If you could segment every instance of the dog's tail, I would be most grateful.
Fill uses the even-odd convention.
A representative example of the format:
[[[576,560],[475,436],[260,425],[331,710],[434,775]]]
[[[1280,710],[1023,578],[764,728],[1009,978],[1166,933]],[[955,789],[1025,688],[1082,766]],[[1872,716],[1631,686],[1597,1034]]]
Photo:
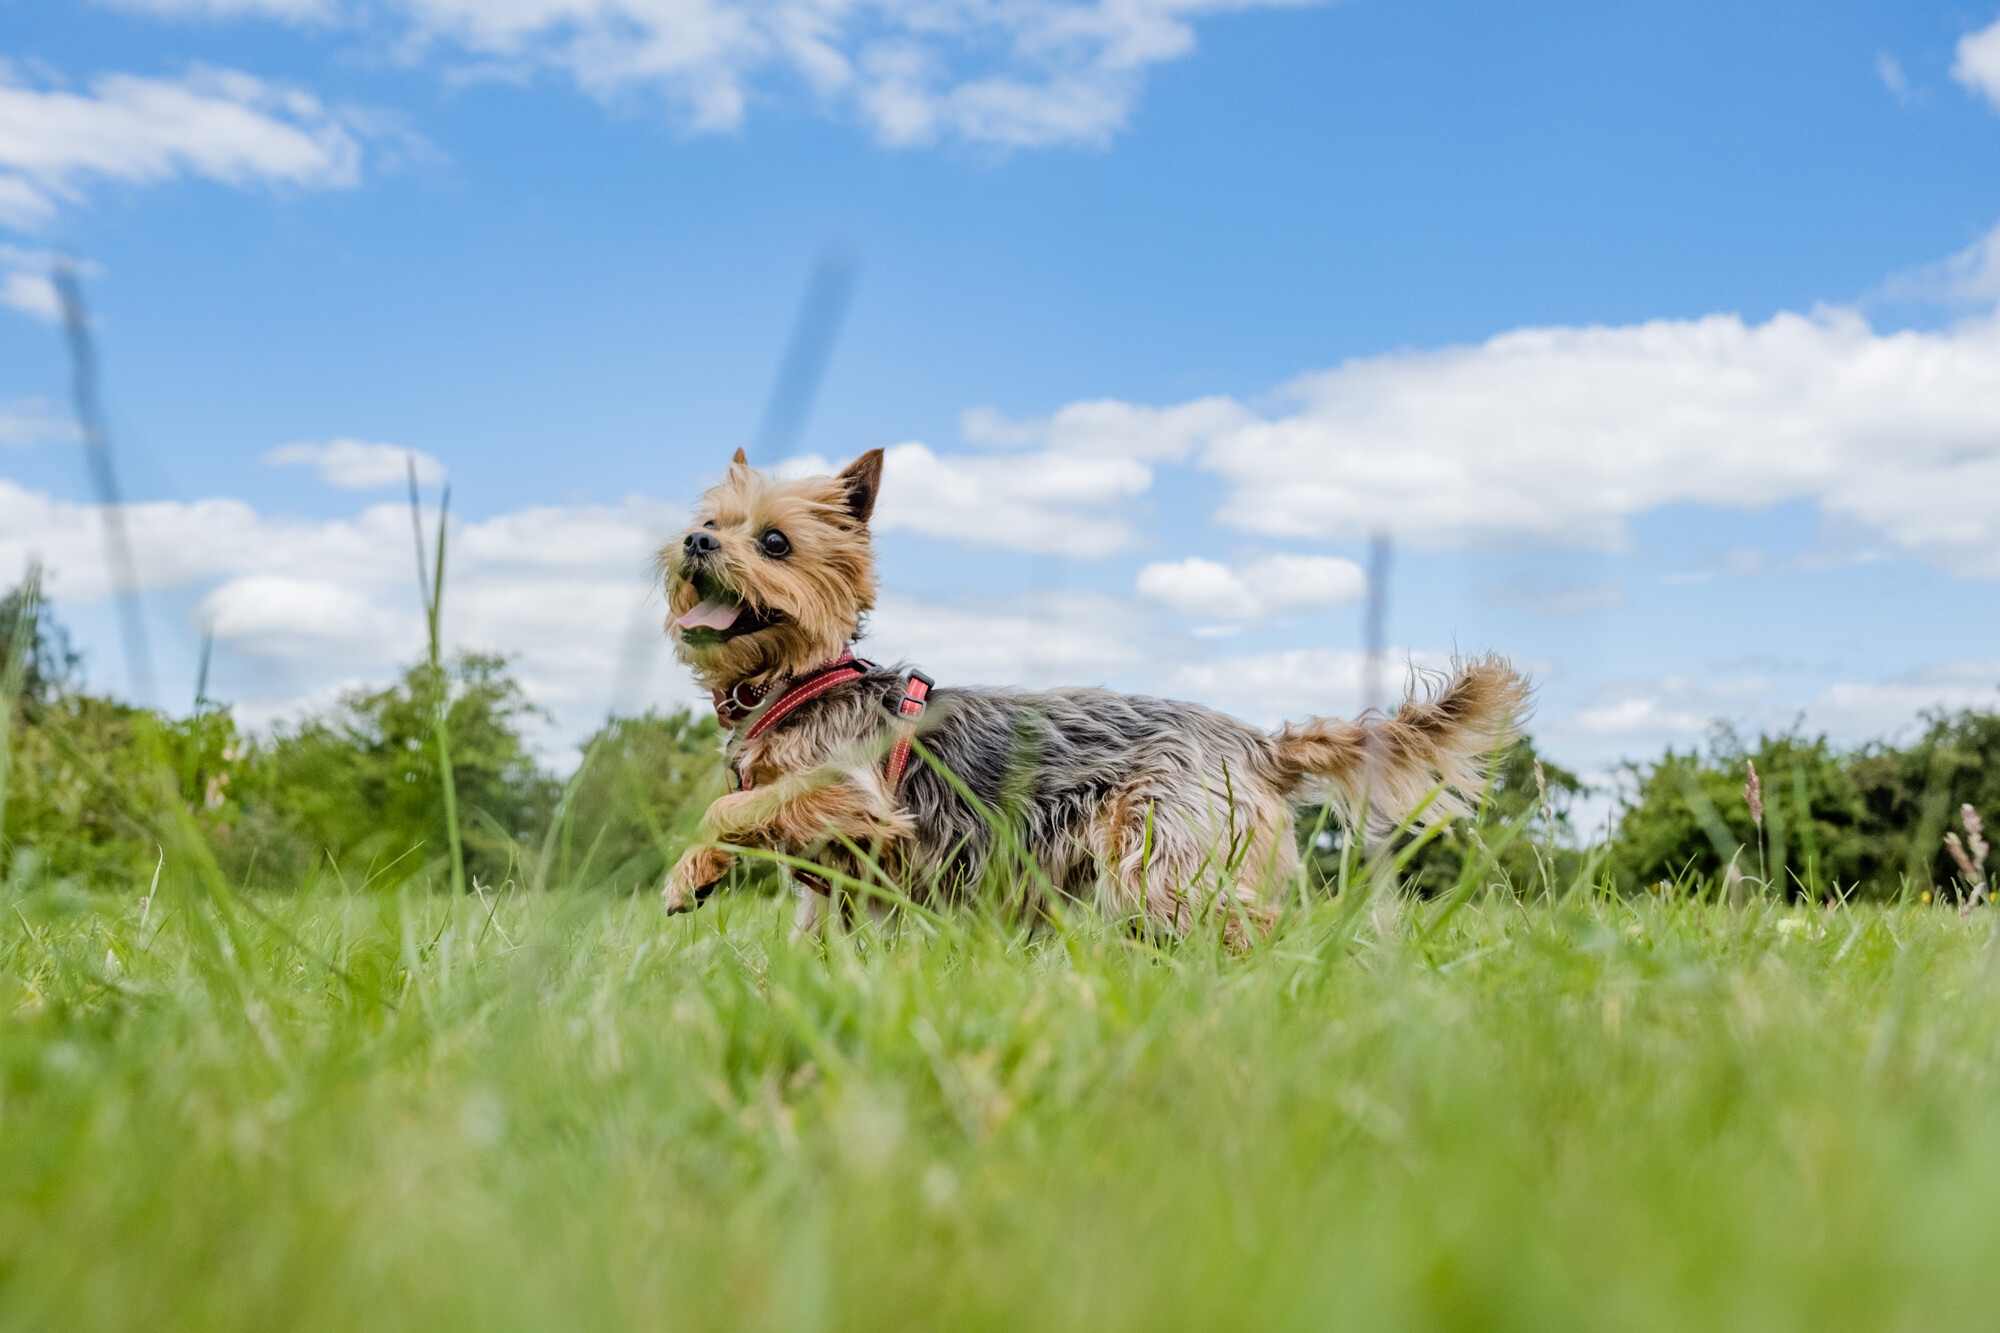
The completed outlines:
[[[1399,824],[1442,784],[1417,821],[1425,825],[1469,812],[1468,797],[1478,794],[1493,759],[1515,740],[1529,700],[1529,685],[1498,655],[1462,660],[1444,681],[1423,680],[1393,715],[1366,714],[1352,721],[1317,718],[1283,727],[1274,737],[1282,782],[1288,792],[1305,790],[1330,804],[1350,828],[1365,816],[1369,833],[1379,835]]]

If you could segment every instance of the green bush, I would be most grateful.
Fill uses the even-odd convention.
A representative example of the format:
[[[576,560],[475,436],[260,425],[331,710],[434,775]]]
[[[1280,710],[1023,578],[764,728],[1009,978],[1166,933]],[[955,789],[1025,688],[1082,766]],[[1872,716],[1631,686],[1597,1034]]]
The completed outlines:
[[[1878,743],[1850,751],[1835,750],[1824,737],[1763,736],[1751,747],[1726,730],[1719,732],[1706,754],[1670,752],[1655,764],[1630,767],[1635,789],[1625,803],[1610,850],[1609,868],[1622,889],[1642,889],[1659,881],[1706,880],[1733,858],[1748,877],[1768,879],[1773,891],[1819,898],[1836,891],[1880,898],[1957,886],[1962,876],[1944,848],[1943,834],[1960,825],[1959,807],[1967,804],[1989,816],[2000,812],[2000,714],[1969,711],[1929,715],[1926,732],[1908,748]],[[1765,814],[1761,838],[1745,797],[1748,760],[1757,765]]]
[[[11,703],[0,874],[15,875],[29,862],[41,877],[114,886],[146,882],[170,838],[166,826],[192,824],[227,879],[240,883],[296,884],[328,872],[355,882],[399,883],[443,868],[447,841],[433,720],[444,694],[468,873],[497,885],[549,826],[562,785],[539,766],[521,731],[535,712],[499,657],[467,653],[437,672],[420,663],[387,689],[350,692],[331,709],[260,738],[242,735],[228,709],[206,710],[181,721],[84,692],[77,684],[77,658],[46,614],[23,616],[24,588],[0,599],[0,663],[8,662],[17,625],[25,627],[20,687]]]
[[[317,857],[324,857],[346,874],[398,881],[445,866],[448,845],[441,777],[432,727],[441,691],[448,691],[447,723],[468,875],[495,885],[511,874],[520,849],[548,826],[561,785],[542,771],[521,733],[521,724],[536,714],[498,656],[466,653],[452,660],[441,674],[420,663],[387,689],[349,693],[328,713],[279,729],[255,751],[238,788],[243,805],[268,811],[272,826],[285,825]]]
[[[657,886],[672,863],[694,838],[699,817],[709,803],[726,790],[721,730],[712,716],[696,717],[684,708],[665,717],[650,711],[639,718],[611,719],[584,746],[582,764],[565,794],[562,816],[548,839],[547,861],[542,870],[542,882],[594,882],[625,890]]]

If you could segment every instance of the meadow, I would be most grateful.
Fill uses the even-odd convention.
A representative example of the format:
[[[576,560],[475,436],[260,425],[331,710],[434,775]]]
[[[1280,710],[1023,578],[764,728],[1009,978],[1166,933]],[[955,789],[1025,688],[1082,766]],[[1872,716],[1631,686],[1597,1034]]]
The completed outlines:
[[[519,739],[526,706],[496,659],[422,662],[394,684],[267,736],[243,736],[217,706],[176,719],[87,694],[30,598],[16,598],[0,808],[0,1328],[312,1329],[1045,1328],[1936,1328],[1989,1325],[1999,1297],[2000,938],[1979,871],[1972,884],[1933,874],[1951,799],[1981,800],[2000,719],[1936,718],[1918,746],[1843,754],[1787,736],[1650,765],[1609,840],[1579,838],[1560,809],[1575,780],[1522,746],[1506,757],[1479,821],[1364,852],[1307,819],[1308,863],[1271,935],[1233,951],[1213,931],[1165,940],[1081,908],[1042,921],[911,909],[798,938],[770,865],[746,867],[698,914],[666,916],[653,890],[719,783],[713,722],[680,715],[609,722],[566,781],[540,770]],[[1774,775],[1754,812],[1741,787],[1746,759]]]
[[[0,1326],[27,1328],[1194,1328],[1241,1327],[1926,1329],[1990,1325],[2000,1287],[1991,1201],[2000,1187],[2000,977],[1991,917],[1907,904],[1830,907],[1576,891],[1544,901],[1497,891],[1425,902],[1358,878],[1341,897],[1304,903],[1247,956],[1202,937],[1153,946],[1088,915],[1032,933],[991,921],[919,918],[795,940],[783,904],[755,893],[722,896],[697,916],[664,917],[652,896],[576,890],[448,895],[333,887],[253,897],[166,875],[150,897],[7,886],[0,915]]]

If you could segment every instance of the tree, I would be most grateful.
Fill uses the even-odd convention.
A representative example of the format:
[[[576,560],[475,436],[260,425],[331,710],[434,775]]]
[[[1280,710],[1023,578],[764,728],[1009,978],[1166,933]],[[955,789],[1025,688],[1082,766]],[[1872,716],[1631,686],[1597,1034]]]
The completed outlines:
[[[17,626],[27,625],[27,641],[21,650],[23,671],[17,704],[24,710],[42,707],[74,685],[80,673],[81,658],[72,648],[67,633],[56,623],[38,596],[32,609],[27,606],[33,593],[26,581],[0,596],[0,664],[12,659]],[[30,611],[24,620],[24,608]]]
[[[401,880],[443,860],[448,843],[441,777],[430,732],[441,690],[447,692],[447,715],[468,873],[496,884],[508,874],[521,844],[532,842],[547,823],[560,786],[540,769],[520,732],[520,723],[537,714],[497,655],[469,653],[453,659],[441,673],[419,663],[387,689],[348,693],[332,713],[278,731],[270,743],[258,786],[258,798],[285,813],[306,840],[355,872]]]
[[[545,875],[547,883],[586,882],[623,890],[657,886],[667,869],[694,838],[699,818],[709,802],[727,790],[721,731],[712,715],[696,717],[684,708],[664,717],[650,711],[640,718],[611,719],[583,746],[583,761],[565,799],[566,805]]]
[[[1784,897],[1820,897],[1835,891],[1884,896],[1899,891],[1888,828],[1870,807],[1859,780],[1868,767],[1894,752],[1882,747],[1860,752],[1837,752],[1824,736],[1809,739],[1793,733],[1760,736],[1754,747],[1745,745],[1732,730],[1718,729],[1706,754],[1669,752],[1657,763],[1627,767],[1636,784],[1620,815],[1608,865],[1615,880],[1626,891],[1640,891],[1658,883],[1712,879],[1733,859],[1739,872]],[[1764,818],[1760,829],[1745,796],[1750,763],[1755,763]]]

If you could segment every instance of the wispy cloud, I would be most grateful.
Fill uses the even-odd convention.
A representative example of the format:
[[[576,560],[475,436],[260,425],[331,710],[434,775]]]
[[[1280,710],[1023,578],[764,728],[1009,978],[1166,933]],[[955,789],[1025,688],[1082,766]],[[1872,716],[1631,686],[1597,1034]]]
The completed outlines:
[[[1988,26],[1962,36],[1956,45],[1954,62],[1951,73],[1954,79],[2000,108],[2000,20]]]
[[[340,437],[326,443],[300,442],[281,446],[266,453],[264,461],[275,466],[310,466],[323,483],[346,490],[370,490],[406,484],[413,459],[418,482],[428,485],[444,480],[444,465],[427,453],[383,443],[374,443]]]
[[[43,398],[29,397],[0,403],[0,446],[27,446],[50,442],[66,442],[74,440],[78,433],[69,417],[57,413]]]
[[[51,276],[57,257],[54,252],[0,244],[0,304],[41,319],[53,322],[61,319],[61,305]],[[80,274],[89,275],[98,272],[96,265],[77,265]]]
[[[1498,603],[1539,614],[1566,617],[1581,616],[1622,606],[1626,598],[1625,584],[1615,579],[1578,583],[1522,575],[1488,583],[1484,591]]]
[[[241,185],[254,182],[303,188],[338,188],[357,183],[363,150],[355,127],[307,93],[226,69],[199,68],[174,81],[110,73],[95,80],[86,93],[31,81],[0,60],[0,222],[27,229],[49,222],[61,204],[80,200],[94,180],[141,184],[190,177]]]
[[[1343,558],[1305,555],[1275,555],[1250,560],[1233,567],[1200,557],[1147,564],[1137,575],[1136,587],[1140,594],[1188,614],[1229,622],[1255,622],[1286,613],[1330,609],[1353,602],[1366,594],[1367,576],[1357,563]]]
[[[885,144],[910,145],[953,140],[1017,147],[1106,141],[1126,125],[1150,67],[1186,56],[1196,46],[1195,21],[1227,12],[1310,0],[994,0],[976,5],[946,0],[549,0],[502,4],[484,0],[389,0],[371,11],[341,0],[112,0],[122,7],[178,16],[263,14],[289,19],[376,16],[399,12],[405,28],[397,46],[406,55],[437,53],[477,76],[561,70],[594,97],[616,99],[649,93],[665,97],[696,133],[735,130],[755,96],[786,84],[801,85],[822,104],[859,119]]]
[[[1893,54],[1882,52],[1877,54],[1876,69],[1878,77],[1898,103],[1907,106],[1911,100],[1911,91],[1906,74],[1900,61]]]

